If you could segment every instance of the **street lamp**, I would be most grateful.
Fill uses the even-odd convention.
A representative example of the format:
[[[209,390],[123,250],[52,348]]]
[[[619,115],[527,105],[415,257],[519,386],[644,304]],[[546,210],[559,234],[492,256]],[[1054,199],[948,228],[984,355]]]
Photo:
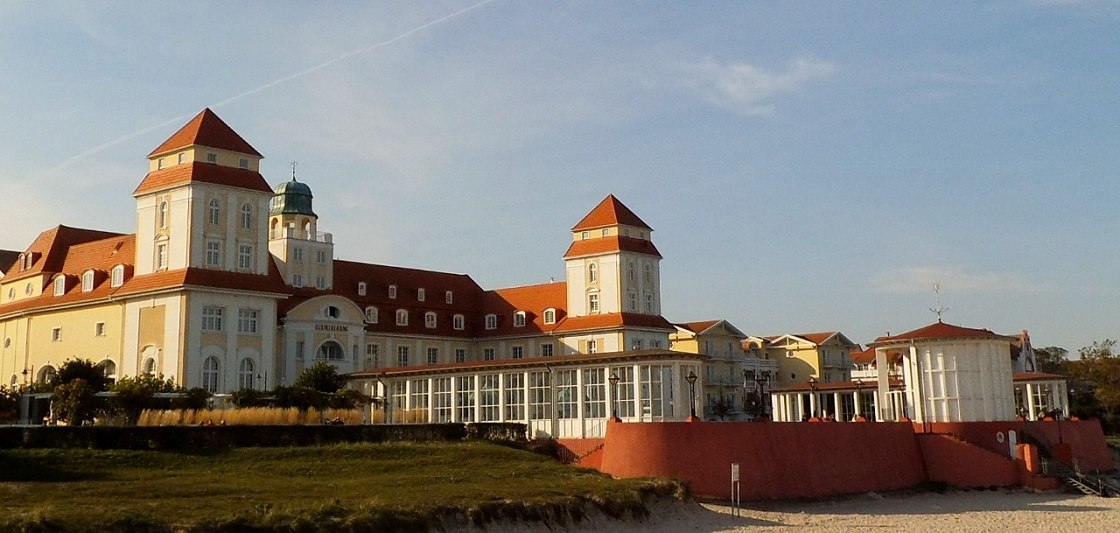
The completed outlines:
[[[613,372],[609,379],[609,381],[612,387],[612,406],[613,418],[618,419],[618,408],[617,410],[618,402],[618,388],[617,386],[620,380],[619,376]]]
[[[695,419],[695,405],[696,401],[695,390],[695,384],[697,380],[697,376],[691,369],[686,379],[689,385],[691,402],[690,403],[690,418]]]
[[[811,418],[817,418],[816,410],[819,406],[819,399],[817,395],[818,380],[814,377],[808,377],[808,383],[811,390]]]

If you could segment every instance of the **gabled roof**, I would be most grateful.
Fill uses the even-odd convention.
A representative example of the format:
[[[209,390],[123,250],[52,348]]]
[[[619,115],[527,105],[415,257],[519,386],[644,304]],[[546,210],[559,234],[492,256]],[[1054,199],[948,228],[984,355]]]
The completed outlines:
[[[183,185],[193,182],[202,182],[262,192],[273,193],[272,189],[260,173],[252,170],[221,166],[216,164],[199,162],[192,162],[149,172],[133,193],[134,196]]]
[[[917,340],[971,338],[1010,339],[1010,337],[999,335],[987,329],[969,328],[950,324],[939,321],[924,327],[897,335],[880,337],[870,344],[872,346]]]
[[[741,338],[748,337],[730,323],[723,319],[716,320],[711,320],[690,322],[674,324],[677,329],[692,333],[696,335],[702,334],[722,325],[727,332]]]
[[[270,261],[270,271],[268,275],[263,275],[198,268],[189,268],[165,271],[133,277],[115,292],[113,296],[120,296],[184,288],[205,289],[219,289],[227,291],[244,291],[287,296],[289,292],[274,264]]]
[[[250,145],[211,110],[206,108],[149,154],[150,157],[179,150],[194,145],[236,152],[260,157],[264,157]]]
[[[11,264],[5,277],[5,281],[9,281],[43,273],[54,273],[63,271],[63,266],[71,246],[116,237],[122,237],[122,234],[102,231],[68,227],[60,225],[41,233],[25,252],[38,255],[31,267],[21,272],[18,264]],[[131,259],[123,262],[132,263]]]
[[[614,195],[610,194],[572,228],[572,231],[586,230],[616,225],[628,225],[653,231],[650,227],[628,208],[619,201]]]
[[[859,346],[844,335],[837,331],[827,331],[825,332],[802,333],[763,337],[763,338],[771,343],[776,343],[784,339],[791,339],[797,342],[807,342],[819,346],[826,343],[836,337],[841,345],[850,346]]]
[[[570,258],[611,252],[626,251],[645,254],[661,258],[662,256],[650,240],[619,236],[607,236],[573,241],[563,256],[566,259]]]

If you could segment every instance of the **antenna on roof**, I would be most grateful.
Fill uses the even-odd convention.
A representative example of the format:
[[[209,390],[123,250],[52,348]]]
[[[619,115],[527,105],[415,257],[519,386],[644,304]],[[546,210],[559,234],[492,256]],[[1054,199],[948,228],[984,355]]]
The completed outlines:
[[[296,168],[299,163],[297,161],[293,161],[291,162],[292,170],[292,181],[296,181]]]
[[[932,308],[929,308],[929,310],[937,315],[937,319],[940,324],[942,321],[942,316],[943,312],[948,310],[948,308],[941,305],[940,296],[940,286],[938,282],[935,282],[933,286],[936,299],[936,307]]]

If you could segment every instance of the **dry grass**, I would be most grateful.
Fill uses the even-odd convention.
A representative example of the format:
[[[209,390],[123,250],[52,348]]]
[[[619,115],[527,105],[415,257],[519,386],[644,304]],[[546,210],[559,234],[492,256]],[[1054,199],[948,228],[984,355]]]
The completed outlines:
[[[142,412],[137,425],[142,426],[192,425],[314,425],[337,419],[348,425],[359,424],[363,422],[362,410],[327,409],[322,411],[311,409],[304,411],[294,408],[276,408],[254,407],[217,410],[146,410]]]
[[[428,411],[425,409],[407,410],[400,409],[392,412],[391,415],[394,423],[419,424],[424,424],[429,422],[428,415]]]

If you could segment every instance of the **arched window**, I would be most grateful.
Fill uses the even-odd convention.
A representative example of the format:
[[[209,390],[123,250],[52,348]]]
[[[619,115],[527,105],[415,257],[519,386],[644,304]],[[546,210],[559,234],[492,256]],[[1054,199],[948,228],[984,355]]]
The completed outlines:
[[[494,314],[489,314],[485,316],[485,329],[492,330],[497,328],[497,316]]]
[[[460,314],[456,314],[453,318],[453,328],[456,330],[461,330],[465,329],[465,319],[464,315]]]
[[[94,282],[94,271],[86,271],[82,276],[82,292],[89,292],[93,290]]]
[[[359,282],[357,285],[357,291],[359,296],[365,296],[367,291],[367,284],[364,282]]]
[[[115,382],[117,370],[116,364],[112,360],[106,359],[97,364],[101,370],[106,378],[111,382],[109,383]]]
[[[629,281],[635,281],[636,279],[635,266],[633,261],[629,261],[627,265],[627,276]]]
[[[208,220],[210,224],[220,224],[220,202],[216,199],[211,199],[209,203],[208,214]]]
[[[251,204],[245,203],[241,208],[241,224],[242,228],[247,229],[252,229],[253,213],[253,209]]]
[[[346,357],[342,347],[336,342],[332,341],[328,341],[321,345],[315,357],[320,360],[335,361],[341,361]]]
[[[595,283],[598,281],[597,270],[597,266],[594,262],[587,265],[587,275],[589,283]]]
[[[341,312],[340,308],[333,306],[327,306],[324,310],[324,317],[336,319],[340,318]]]
[[[66,290],[66,281],[65,276],[60,276],[54,280],[54,296],[60,296],[64,294]]]
[[[396,310],[396,325],[401,326],[408,326],[408,311],[403,309]]]
[[[430,328],[437,328],[437,316],[435,312],[426,312],[425,315],[425,327]]]
[[[211,356],[206,358],[204,361],[202,375],[202,388],[209,392],[214,393],[218,391],[219,369],[219,363],[217,359]]]
[[[554,308],[549,308],[544,311],[544,324],[554,324],[556,321],[556,312]]]
[[[366,322],[376,324],[378,321],[378,308],[373,306],[365,308],[365,314]]]
[[[652,279],[652,269],[650,264],[647,263],[643,265],[643,282],[650,283]]]
[[[166,201],[161,201],[158,207],[158,226],[160,229],[164,229],[167,227],[168,205]]]
[[[255,368],[254,361],[249,358],[245,358],[240,362],[239,373],[239,389],[253,389]]]
[[[156,362],[154,358],[149,357],[144,361],[142,369],[142,373],[148,375],[154,374],[155,370]]]
[[[119,287],[123,285],[124,277],[124,265],[118,265],[113,268],[111,274],[111,287]]]
[[[514,327],[524,327],[526,324],[526,313],[523,311],[517,311],[514,315]]]
[[[44,365],[39,371],[37,375],[37,382],[42,383],[47,383],[53,381],[57,374],[57,370],[53,366],[49,365]]]

